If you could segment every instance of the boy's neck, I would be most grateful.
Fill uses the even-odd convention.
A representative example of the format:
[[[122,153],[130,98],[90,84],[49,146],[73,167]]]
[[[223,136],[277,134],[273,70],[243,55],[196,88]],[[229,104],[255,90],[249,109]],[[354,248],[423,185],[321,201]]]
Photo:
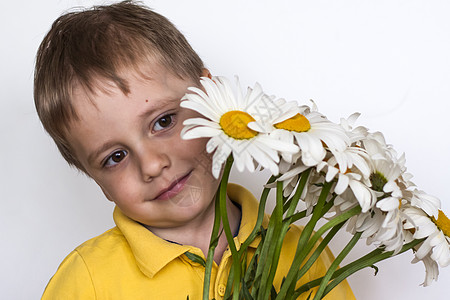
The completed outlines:
[[[211,234],[214,222],[215,201],[212,201],[212,205],[194,222],[175,228],[157,228],[146,226],[154,234],[166,240],[180,244],[193,246],[199,248],[206,257],[208,252]],[[227,211],[230,224],[231,230],[234,233],[238,232],[241,218],[241,211],[227,196]],[[225,234],[222,234],[219,239],[218,244],[215,250],[214,261],[218,264],[220,263],[222,256],[228,245],[228,244]]]

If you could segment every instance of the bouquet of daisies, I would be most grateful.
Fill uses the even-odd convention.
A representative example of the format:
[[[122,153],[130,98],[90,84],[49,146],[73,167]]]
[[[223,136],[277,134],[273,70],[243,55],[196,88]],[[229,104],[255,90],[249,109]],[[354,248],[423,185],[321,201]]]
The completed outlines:
[[[314,103],[310,106],[304,106],[266,95],[258,84],[243,93],[236,78],[236,87],[223,77],[201,79],[202,89],[192,87],[182,100],[181,106],[198,112],[205,117],[185,120],[182,135],[183,139],[209,138],[206,151],[213,154],[212,174],[217,178],[222,177],[216,200],[216,218],[209,251],[205,264],[204,299],[209,299],[209,285],[214,252],[222,224],[232,255],[232,263],[224,299],[296,299],[304,293],[314,300],[321,299],[347,277],[361,269],[369,267],[380,261],[412,249],[414,254],[413,263],[420,261],[424,262],[426,273],[424,285],[428,285],[438,277],[438,267],[450,265],[450,221],[440,209],[440,200],[422,191],[411,181],[412,175],[406,172],[404,155],[399,156],[390,144],[386,143],[381,132],[371,132],[363,126],[354,127],[358,114],[340,120],[340,124],[333,123],[320,113]],[[256,224],[252,232],[245,242],[236,247],[228,220],[226,205],[226,191],[230,170],[233,163],[239,171],[246,169],[253,172],[259,167],[270,170],[272,176],[263,187]],[[299,281],[308,271],[332,238],[344,228],[353,236],[322,277],[300,285]],[[298,240],[297,248],[291,265],[280,286],[275,289],[273,283],[284,239],[292,223],[303,218],[307,221]],[[375,246],[372,252],[344,266],[338,266],[360,239]],[[271,189],[276,189],[276,202],[267,226],[262,226],[266,202]],[[246,260],[248,247],[256,238],[260,242],[250,261]],[[300,200],[304,209],[298,212]]]

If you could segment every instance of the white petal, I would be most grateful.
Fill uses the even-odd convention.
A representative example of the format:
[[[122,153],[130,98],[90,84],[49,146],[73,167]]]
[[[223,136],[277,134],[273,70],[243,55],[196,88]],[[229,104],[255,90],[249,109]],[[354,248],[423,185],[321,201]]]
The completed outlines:
[[[302,134],[303,147],[300,144],[300,140],[299,142],[299,146],[303,149],[304,146],[306,150],[313,157],[315,161],[319,162],[323,160],[326,154],[326,152],[324,148],[323,147],[321,140],[314,137],[312,135],[304,134],[303,136]],[[304,145],[308,142],[308,146]]]
[[[181,107],[189,109],[196,111],[204,116],[209,119],[213,121],[218,123],[220,120],[221,115],[220,115],[216,112],[210,109],[204,105],[190,101],[184,101],[180,103]]]
[[[329,182],[338,174],[339,170],[337,168],[333,167],[329,167],[327,172],[326,175],[325,179],[328,183]],[[339,174],[340,177],[343,174]],[[339,192],[338,194],[340,194]],[[348,185],[348,182],[347,183]]]
[[[335,193],[339,195],[343,193],[347,188],[349,184],[349,178],[346,176],[342,174],[339,174],[338,181],[334,190]]]
[[[358,181],[350,180],[349,184],[356,198],[360,204],[363,213],[368,211],[372,205],[372,195],[366,186],[365,186],[359,182]]]
[[[380,208],[383,211],[388,212],[386,211],[391,211],[399,207],[399,202],[398,198],[390,197],[388,197],[381,200],[380,200],[376,203],[376,207]]]
[[[190,119],[186,119],[183,123],[183,125],[200,125],[218,129],[221,129],[220,125],[215,122],[210,121],[204,118],[192,118]]]
[[[213,137],[223,133],[221,132],[223,131],[207,127],[200,126],[192,128],[188,131],[184,132],[182,138],[185,139],[192,139],[206,137]]]
[[[415,256],[419,259],[423,259],[431,250],[432,249],[429,243],[429,239],[427,238],[421,245],[417,250],[415,254]]]
[[[300,150],[299,149],[295,144],[287,142],[276,140],[273,139],[266,135],[260,135],[257,137],[258,141],[262,143],[275,150],[286,153],[296,153]]]
[[[206,146],[206,150],[208,153],[212,153],[219,145],[222,145],[224,140],[223,139],[221,136],[216,136],[209,139]]]

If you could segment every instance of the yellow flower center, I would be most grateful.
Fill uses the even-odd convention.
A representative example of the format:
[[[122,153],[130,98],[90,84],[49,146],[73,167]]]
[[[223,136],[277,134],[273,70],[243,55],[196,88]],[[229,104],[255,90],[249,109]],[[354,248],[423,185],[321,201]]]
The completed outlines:
[[[256,136],[259,133],[247,127],[248,123],[256,120],[252,116],[245,112],[239,111],[230,111],[221,116],[219,123],[223,131],[229,136],[235,139],[250,139]]]
[[[308,119],[304,116],[300,114],[297,114],[291,118],[279,123],[275,124],[274,127],[278,129],[284,129],[290,131],[301,132],[305,132],[311,129],[311,125]]]
[[[437,220],[433,217],[432,216],[432,220],[441,231],[448,237],[450,237],[450,222],[449,218],[445,215],[443,211],[439,210],[438,218]]]

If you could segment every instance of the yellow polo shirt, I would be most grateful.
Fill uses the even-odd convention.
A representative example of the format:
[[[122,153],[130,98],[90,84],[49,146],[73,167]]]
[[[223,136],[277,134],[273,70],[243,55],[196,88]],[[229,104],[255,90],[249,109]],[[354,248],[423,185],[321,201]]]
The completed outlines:
[[[116,226],[99,236],[87,241],[78,247],[66,257],[46,287],[42,299],[122,299],[136,300],[141,299],[183,299],[197,300],[202,298],[204,267],[191,261],[183,254],[188,251],[204,258],[203,253],[196,247],[171,243],[155,235],[143,226],[126,216],[116,207],[113,215]],[[239,232],[235,239],[238,246],[248,237],[253,228],[257,218],[258,203],[251,193],[239,185],[229,184],[227,192],[231,200],[241,205],[242,215]],[[295,251],[300,231],[299,227],[293,225],[286,235],[274,284],[278,288],[282,278],[287,273]],[[226,250],[219,265],[214,262],[211,277],[210,298],[223,299],[227,277],[231,264],[231,252]],[[300,281],[301,284],[321,276],[325,273],[326,267],[330,265],[334,258],[328,247],[318,260]],[[325,298],[331,300],[348,300],[355,299],[346,280],[332,290]],[[259,241],[255,240],[249,247],[250,256],[254,251]],[[299,299],[307,299],[305,295]],[[266,216],[265,225],[268,221]]]

